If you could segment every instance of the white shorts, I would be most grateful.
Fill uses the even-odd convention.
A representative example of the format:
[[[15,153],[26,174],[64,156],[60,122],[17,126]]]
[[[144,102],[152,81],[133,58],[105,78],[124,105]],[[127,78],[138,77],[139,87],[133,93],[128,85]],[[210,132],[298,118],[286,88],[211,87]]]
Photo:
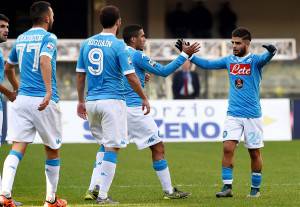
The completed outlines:
[[[149,115],[144,115],[143,110],[142,112],[142,107],[127,107],[127,112],[128,132],[129,142],[134,142],[139,150],[155,145],[163,140],[159,137],[159,133],[158,128],[152,116],[148,114]]]
[[[41,103],[43,101],[43,97],[34,97],[30,96],[18,95],[16,99],[12,104],[12,110],[11,117],[12,121],[10,122],[12,129],[12,135],[7,138],[6,140],[10,141],[32,143],[36,135],[36,131],[38,132],[44,144],[52,149],[58,149],[61,147],[62,137],[62,129],[61,112],[59,108],[59,104],[51,100],[48,105],[43,111],[39,111],[38,107]]]
[[[264,146],[263,139],[263,129],[262,118],[241,118],[229,116],[227,116],[225,121],[223,135],[223,141],[231,140],[235,140],[239,142],[240,142],[242,134],[244,133],[244,144],[246,148],[251,149],[256,149],[261,148]]]
[[[126,104],[123,100],[111,99],[101,100],[90,101],[86,102],[86,106],[90,128],[92,134],[98,143],[103,145],[106,147],[123,148],[127,146],[127,121],[126,108]]]

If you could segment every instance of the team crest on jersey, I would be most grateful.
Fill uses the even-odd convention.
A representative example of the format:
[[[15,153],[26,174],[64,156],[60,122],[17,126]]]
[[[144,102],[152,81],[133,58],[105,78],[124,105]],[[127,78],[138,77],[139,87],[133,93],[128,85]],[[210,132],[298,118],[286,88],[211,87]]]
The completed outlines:
[[[131,65],[132,65],[132,61],[130,56],[128,56],[128,64]]]
[[[230,74],[233,75],[251,75],[251,64],[245,64],[231,63],[230,66]]]
[[[151,59],[149,59],[148,63],[153,67],[156,65],[156,62]]]
[[[49,42],[47,45],[47,47],[49,50],[53,50],[55,47],[53,43]]]
[[[236,79],[235,82],[235,86],[237,89],[241,89],[243,86],[243,80],[241,79]]]
[[[247,63],[251,63],[252,62],[252,58],[248,58],[246,61]]]

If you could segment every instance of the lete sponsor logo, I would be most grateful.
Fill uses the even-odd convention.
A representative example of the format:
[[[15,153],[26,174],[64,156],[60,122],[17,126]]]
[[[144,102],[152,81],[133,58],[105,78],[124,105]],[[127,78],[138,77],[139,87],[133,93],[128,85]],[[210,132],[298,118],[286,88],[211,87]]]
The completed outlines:
[[[249,64],[230,64],[230,74],[235,75],[251,75],[251,65]]]

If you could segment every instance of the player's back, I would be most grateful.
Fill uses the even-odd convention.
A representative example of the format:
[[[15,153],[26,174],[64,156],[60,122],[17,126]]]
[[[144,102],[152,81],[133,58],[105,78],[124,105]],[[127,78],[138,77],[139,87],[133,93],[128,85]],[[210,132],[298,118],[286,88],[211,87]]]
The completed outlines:
[[[123,70],[120,61],[120,56],[125,56],[128,60],[128,52],[124,55],[124,51],[126,47],[125,43],[123,41],[116,38],[115,35],[108,33],[100,33],[85,40],[81,47],[80,56],[78,60],[77,67],[77,71],[83,70],[87,74],[88,88],[87,96],[86,100],[113,99],[125,100],[124,93]]]
[[[52,100],[57,102],[59,99],[57,92],[56,83],[56,47],[57,37],[53,34],[46,31],[45,29],[37,27],[38,28],[32,28],[22,34],[18,37],[14,46],[9,56],[9,62],[13,64],[19,64],[20,74],[20,86],[18,94],[22,95],[40,97],[45,97],[46,90],[43,79],[40,66],[40,56],[45,55],[51,58],[52,74]]]

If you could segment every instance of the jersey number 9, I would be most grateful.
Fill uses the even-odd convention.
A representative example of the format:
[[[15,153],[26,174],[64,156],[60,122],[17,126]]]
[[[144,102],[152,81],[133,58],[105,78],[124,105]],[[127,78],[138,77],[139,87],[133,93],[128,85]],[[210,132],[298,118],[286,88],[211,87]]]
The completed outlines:
[[[89,72],[93,75],[100,75],[102,73],[103,69],[103,53],[101,49],[99,48],[94,48],[89,51],[88,56],[89,62],[95,67],[91,66],[88,66],[88,68]]]

